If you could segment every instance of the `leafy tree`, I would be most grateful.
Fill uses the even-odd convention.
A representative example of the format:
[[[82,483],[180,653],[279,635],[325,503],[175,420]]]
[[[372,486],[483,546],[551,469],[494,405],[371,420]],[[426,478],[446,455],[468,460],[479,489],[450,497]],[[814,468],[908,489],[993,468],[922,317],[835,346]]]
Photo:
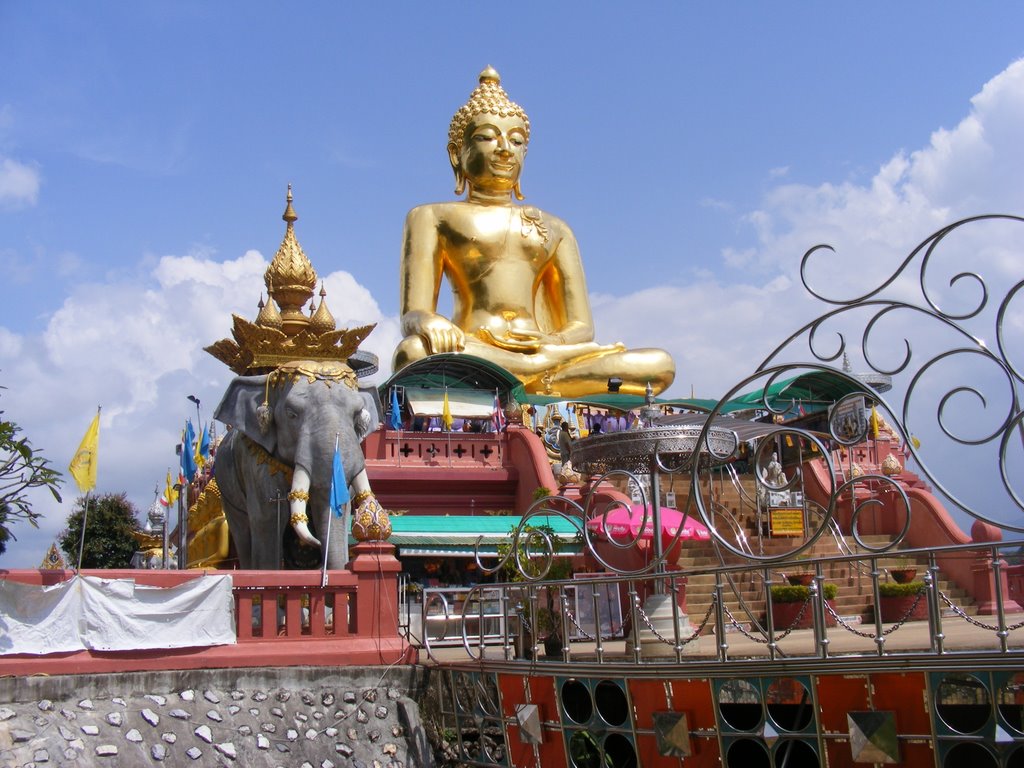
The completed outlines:
[[[0,555],[2,555],[6,550],[7,543],[11,536],[11,535],[6,525],[7,517],[9,509],[7,505],[0,505]]]
[[[104,568],[113,569],[130,567],[131,559],[139,545],[133,533],[139,531],[137,511],[125,493],[79,498],[67,521],[67,528],[60,534],[59,543],[62,550],[66,553],[69,563],[77,563],[82,530],[82,521],[85,499],[90,498],[86,526],[86,533],[81,564],[82,568]]]
[[[57,501],[62,501],[58,489],[63,481],[61,474],[50,466],[49,461],[40,454],[25,437],[20,437],[21,429],[16,423],[0,418],[0,553],[4,553],[8,539],[17,539],[11,532],[11,526],[18,520],[25,520],[34,527],[38,527],[39,512],[33,510],[28,499],[28,492],[34,488],[47,488]]]

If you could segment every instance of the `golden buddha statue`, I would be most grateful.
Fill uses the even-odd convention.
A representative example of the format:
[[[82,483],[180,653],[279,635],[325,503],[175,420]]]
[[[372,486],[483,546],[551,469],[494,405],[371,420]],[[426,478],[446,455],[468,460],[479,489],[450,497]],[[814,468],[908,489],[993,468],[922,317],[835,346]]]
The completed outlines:
[[[519,181],[530,133],[530,122],[521,107],[508,99],[497,72],[488,66],[480,75],[478,86],[450,124],[448,154],[456,179],[456,195],[469,190],[465,200],[419,206],[410,211],[405,222],[401,268],[401,324],[404,337],[394,355],[394,370],[432,354],[463,351],[499,364],[523,381],[527,391],[574,397],[607,392],[609,379],[621,379],[620,393],[643,394],[649,382],[656,393],[668,387],[674,379],[674,363],[667,352],[656,348],[628,350],[621,344],[596,344],[589,298],[577,243],[570,227],[557,217],[533,207],[519,205],[512,199],[523,200]],[[436,312],[442,277],[446,277],[453,291],[453,317],[449,320]]]

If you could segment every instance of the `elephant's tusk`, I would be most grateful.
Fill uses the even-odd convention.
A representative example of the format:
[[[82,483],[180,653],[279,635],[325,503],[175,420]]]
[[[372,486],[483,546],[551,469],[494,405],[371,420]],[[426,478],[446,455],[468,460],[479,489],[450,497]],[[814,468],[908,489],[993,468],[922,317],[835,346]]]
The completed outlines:
[[[310,478],[307,471],[300,466],[296,466],[293,475],[291,490],[288,495],[290,512],[290,522],[297,536],[302,543],[320,548],[321,542],[311,534],[308,525],[308,518],[307,509],[309,497]]]
[[[351,486],[352,496],[355,497],[366,491],[370,491],[371,489],[367,473],[365,469],[363,469],[354,477],[350,485]]]

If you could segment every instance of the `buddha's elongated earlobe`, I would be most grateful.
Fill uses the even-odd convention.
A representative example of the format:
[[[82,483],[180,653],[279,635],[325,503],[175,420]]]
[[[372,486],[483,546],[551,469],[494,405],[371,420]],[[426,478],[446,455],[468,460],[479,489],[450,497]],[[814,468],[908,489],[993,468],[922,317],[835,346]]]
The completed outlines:
[[[513,187],[513,192],[516,199],[520,201],[524,200],[525,198],[521,191],[520,184],[519,180],[517,179]]]
[[[454,142],[449,142],[447,149],[451,166],[456,179],[455,194],[460,196],[464,193],[466,185],[466,179],[461,167],[459,146]]]

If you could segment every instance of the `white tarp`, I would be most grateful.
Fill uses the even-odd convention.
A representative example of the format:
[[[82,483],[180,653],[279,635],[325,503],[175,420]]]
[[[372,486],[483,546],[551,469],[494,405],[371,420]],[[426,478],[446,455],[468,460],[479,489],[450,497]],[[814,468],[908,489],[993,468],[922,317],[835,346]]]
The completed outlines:
[[[447,390],[449,402],[449,409],[453,417],[464,418],[491,418],[494,411],[495,392],[451,388]],[[443,414],[444,389],[422,388],[406,388],[406,397],[413,415],[439,416]]]
[[[140,585],[129,579],[108,579],[92,576],[79,576],[52,586],[27,585],[7,580],[0,582],[0,654],[46,654],[89,649],[103,651],[179,648],[231,644],[236,642],[231,575],[203,575],[178,586],[166,588]]]

